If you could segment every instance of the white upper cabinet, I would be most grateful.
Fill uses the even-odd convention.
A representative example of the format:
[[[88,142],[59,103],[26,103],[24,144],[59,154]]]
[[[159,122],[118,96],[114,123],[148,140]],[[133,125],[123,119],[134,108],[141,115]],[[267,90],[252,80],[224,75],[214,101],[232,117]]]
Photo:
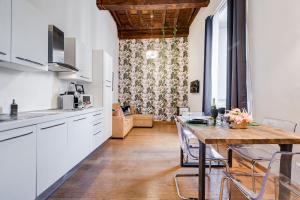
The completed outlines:
[[[11,0],[0,0],[0,44],[0,61],[10,61],[10,57],[11,33]]]
[[[76,72],[60,72],[59,75],[60,79],[70,80],[74,80],[86,82],[91,82],[92,80],[92,63],[91,65],[92,59],[91,50],[90,50],[81,42],[75,38],[65,38],[65,62],[75,67],[80,71]]]
[[[28,0],[12,0],[12,27],[11,62],[21,65],[26,66],[28,70],[47,70],[48,56],[48,25],[46,19],[44,15],[38,7],[32,1]]]

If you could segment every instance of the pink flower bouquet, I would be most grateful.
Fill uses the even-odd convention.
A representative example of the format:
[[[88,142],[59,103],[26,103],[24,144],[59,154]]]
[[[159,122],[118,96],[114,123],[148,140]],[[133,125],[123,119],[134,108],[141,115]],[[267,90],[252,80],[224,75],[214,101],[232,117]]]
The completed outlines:
[[[245,109],[242,110],[242,112],[239,108],[235,108],[230,111],[224,116],[228,118],[228,122],[230,123],[230,127],[233,128],[239,129],[243,129],[247,128],[248,124],[252,122],[252,116],[250,114],[249,115]]]

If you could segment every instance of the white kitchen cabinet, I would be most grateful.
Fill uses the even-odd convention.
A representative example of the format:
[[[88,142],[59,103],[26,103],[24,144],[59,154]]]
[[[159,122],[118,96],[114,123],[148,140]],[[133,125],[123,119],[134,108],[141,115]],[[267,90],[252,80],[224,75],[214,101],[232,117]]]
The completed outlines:
[[[93,50],[93,82],[86,87],[89,94],[93,94],[94,106],[100,106],[104,108],[103,112],[104,120],[104,128],[103,133],[106,139],[105,140],[112,136],[112,100],[113,90],[112,92],[113,86],[112,74],[113,68],[113,62],[112,58],[108,53],[103,50]]]
[[[0,64],[1,66],[1,61],[9,62],[10,61],[11,33],[11,0],[0,0],[0,45]]]
[[[106,137],[104,134],[104,120],[103,111],[98,111],[100,112],[93,113],[92,116],[92,120],[91,127],[92,125],[91,140],[91,151],[93,151],[97,148],[108,139]]]
[[[58,120],[45,123],[38,125],[37,140],[37,195],[39,195],[43,192],[60,178],[67,172],[67,142],[68,138],[67,121],[63,119],[64,120]]]
[[[48,69],[47,65],[48,61],[48,25],[43,13],[35,4],[33,1],[27,0],[12,0],[12,21],[11,54],[11,62],[18,65],[23,66],[22,70],[42,70],[46,71]]]
[[[59,78],[65,80],[75,80],[81,82],[91,82],[92,80],[92,69],[91,60],[92,58],[90,50],[81,42],[75,38],[65,38],[65,62],[75,67],[80,71],[76,72],[60,72],[59,74]]]
[[[31,200],[35,199],[36,195],[36,126],[29,126],[31,127],[22,128],[6,131],[0,133],[0,176],[0,199],[7,200]]]
[[[112,80],[112,74],[113,62],[112,58],[108,53],[104,52],[104,69],[103,67],[104,73],[104,82],[103,89],[105,97],[103,100],[104,114],[104,125],[105,123],[104,129],[104,133],[107,138],[108,138],[112,136],[112,89],[113,85]]]
[[[71,169],[81,161],[89,154],[90,150],[90,139],[91,127],[91,123],[89,115],[82,115],[74,117],[68,119],[68,169]]]

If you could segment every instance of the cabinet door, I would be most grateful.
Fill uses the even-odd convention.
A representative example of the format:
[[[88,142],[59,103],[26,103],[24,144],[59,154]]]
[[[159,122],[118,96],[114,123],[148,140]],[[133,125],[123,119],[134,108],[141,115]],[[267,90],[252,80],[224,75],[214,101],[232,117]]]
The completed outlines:
[[[11,37],[11,0],[0,0],[0,44],[0,60],[6,61],[10,61],[10,57]]]
[[[106,139],[110,137],[111,137],[112,133],[112,87],[112,74],[113,62],[111,56],[105,52],[104,51],[103,60],[103,68],[104,72],[103,83],[103,97],[104,117],[105,124],[104,129],[104,133],[106,137]]]
[[[111,86],[107,85],[105,85],[104,88],[104,97],[103,101],[104,109],[104,128],[105,140],[112,136],[112,90]]]
[[[82,72],[82,77],[88,81],[91,82],[92,80],[92,55],[90,50],[85,46],[84,46],[82,54],[84,57]]]
[[[36,195],[36,126],[30,127],[22,128],[4,132],[1,132],[0,141],[0,161],[1,165],[0,169],[0,199],[7,200],[16,200],[20,199],[25,200],[31,200],[35,199]]]
[[[75,117],[69,119],[68,128],[68,151],[69,169],[73,168],[73,167],[86,157],[89,153],[90,147],[90,143],[91,123],[87,115],[84,115]]]
[[[43,14],[36,6],[31,0],[12,0],[12,61],[15,63],[39,70],[45,70],[45,65],[47,65],[48,59],[48,26]]]
[[[66,163],[67,155],[67,125],[66,121],[62,120],[58,120],[56,121],[50,122],[38,125],[37,144],[37,195],[39,195],[43,192],[60,178],[67,172],[67,161]]]
[[[103,63],[104,77],[103,77],[105,82],[110,83],[112,86],[112,74],[113,62],[112,58],[108,53],[104,52],[103,59]]]

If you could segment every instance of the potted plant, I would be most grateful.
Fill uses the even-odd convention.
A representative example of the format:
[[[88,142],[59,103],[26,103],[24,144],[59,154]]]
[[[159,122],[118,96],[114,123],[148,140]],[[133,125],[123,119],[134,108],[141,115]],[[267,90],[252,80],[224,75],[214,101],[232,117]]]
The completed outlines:
[[[237,129],[245,129],[249,126],[247,125],[252,122],[252,118],[250,114],[244,109],[242,111],[238,108],[235,108],[231,110],[230,109],[229,113],[228,113],[224,116],[227,117],[230,127],[230,128]]]

